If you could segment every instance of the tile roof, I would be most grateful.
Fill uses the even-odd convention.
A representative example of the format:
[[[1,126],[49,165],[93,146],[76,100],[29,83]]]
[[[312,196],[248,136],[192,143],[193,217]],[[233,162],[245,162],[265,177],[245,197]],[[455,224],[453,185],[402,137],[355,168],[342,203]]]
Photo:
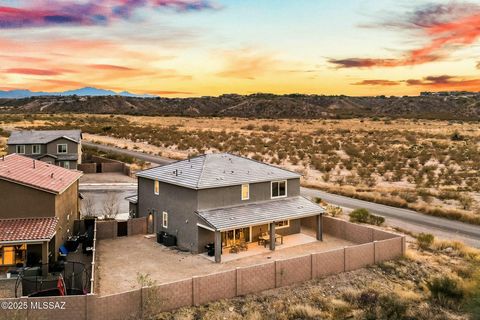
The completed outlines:
[[[318,215],[324,212],[323,208],[301,196],[286,198],[235,206],[203,210],[198,210],[197,214],[211,226],[217,230],[226,230],[233,229],[255,225],[270,223],[276,221],[280,221],[293,219],[297,219],[310,216]]]
[[[31,240],[50,240],[55,234],[58,222],[58,217],[38,217],[36,218],[22,218],[4,219],[0,219],[0,242],[9,242]]]
[[[61,193],[73,183],[77,181],[83,174],[79,171],[65,169],[57,166],[16,154],[11,154],[0,158],[0,179],[1,179],[43,190],[48,192],[57,193]]]
[[[211,154],[206,154],[186,160],[178,161],[173,163],[139,172],[136,176],[160,181],[193,189],[203,189],[251,183],[261,182],[284,179],[298,178],[301,176],[297,173],[247,158],[227,153],[215,153]]]
[[[24,130],[20,131],[12,131],[7,143],[8,144],[45,144],[55,140],[63,137],[78,143],[80,142],[82,136],[81,134],[81,130]]]

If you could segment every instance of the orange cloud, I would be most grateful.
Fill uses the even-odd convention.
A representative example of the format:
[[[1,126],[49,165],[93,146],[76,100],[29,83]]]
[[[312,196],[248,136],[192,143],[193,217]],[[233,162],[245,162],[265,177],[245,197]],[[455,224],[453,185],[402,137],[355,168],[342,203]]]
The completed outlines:
[[[427,87],[433,89],[460,90],[472,90],[477,91],[480,87],[480,79],[467,79],[454,76],[446,75],[439,76],[428,76],[421,79],[410,79],[405,81],[407,85],[414,86],[420,86]]]
[[[426,38],[426,44],[419,48],[408,51],[401,57],[392,59],[370,58],[361,58],[329,59],[329,63],[333,64],[337,68],[360,68],[383,67],[392,67],[417,65],[444,59],[454,50],[459,47],[463,47],[471,45],[480,38],[480,6],[461,3],[452,3],[448,5],[435,4],[427,6],[415,11],[408,17],[406,22],[389,22],[381,24],[382,27],[390,27],[406,29],[412,29],[420,31],[420,36]]]
[[[361,85],[380,86],[393,86],[398,85],[401,83],[397,81],[386,80],[374,79],[371,80],[363,80],[359,82],[353,83],[351,84],[354,85]]]
[[[87,66],[94,69],[105,70],[126,71],[132,71],[135,69],[131,68],[122,66],[105,64],[92,64]]]
[[[278,70],[281,63],[270,55],[259,53],[249,49],[242,49],[244,50],[226,51],[223,53],[224,67],[222,71],[217,73],[218,76],[222,77],[246,79],[253,80],[260,75],[273,71]]]
[[[63,74],[67,72],[72,72],[71,70],[63,69],[50,69],[48,70],[44,69],[22,68],[11,68],[4,70],[5,73],[16,74],[34,75],[43,76],[52,76],[59,75]]]

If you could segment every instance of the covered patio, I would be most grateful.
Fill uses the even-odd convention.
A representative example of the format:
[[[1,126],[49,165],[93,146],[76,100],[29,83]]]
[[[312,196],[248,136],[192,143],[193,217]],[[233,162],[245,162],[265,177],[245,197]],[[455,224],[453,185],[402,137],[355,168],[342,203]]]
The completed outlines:
[[[214,261],[218,263],[222,261],[222,255],[228,260],[234,259],[232,255],[228,259],[227,255],[234,254],[243,256],[247,256],[260,252],[266,248],[273,251],[278,244],[288,247],[286,238],[291,237],[290,245],[302,244],[301,238],[307,243],[313,241],[322,241],[323,236],[322,221],[323,208],[300,196],[296,197],[272,200],[243,205],[196,211],[199,217],[198,227],[209,232],[208,238],[213,233],[213,248],[209,248],[210,254],[214,253]],[[315,238],[300,233],[301,219],[313,217],[315,221]]]
[[[30,265],[36,265],[49,262],[50,255],[55,253],[55,236],[58,222],[58,218],[54,217],[39,217],[37,218],[22,218],[0,219],[0,272],[11,272],[19,268]]]

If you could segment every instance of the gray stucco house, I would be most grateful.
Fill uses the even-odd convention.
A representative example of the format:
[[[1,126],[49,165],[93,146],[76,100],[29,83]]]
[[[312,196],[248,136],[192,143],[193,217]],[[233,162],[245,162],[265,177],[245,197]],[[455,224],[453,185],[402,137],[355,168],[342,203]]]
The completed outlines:
[[[176,236],[178,247],[197,253],[204,252],[206,244],[215,243],[215,262],[221,262],[221,249],[231,246],[241,237],[247,242],[256,242],[263,233],[274,239],[276,235],[288,235],[300,232],[303,223],[315,227],[317,240],[322,240],[322,228],[321,217],[323,209],[300,195],[300,175],[296,173],[250,159],[226,153],[207,154],[138,172],[138,195],[130,198],[136,217],[147,217],[149,233],[162,231]],[[271,250],[275,250],[275,241],[270,241],[269,246]]]
[[[77,165],[81,163],[82,154],[81,143],[82,135],[81,130],[25,130],[23,131],[12,131],[7,143],[9,154],[17,153],[38,160],[53,164],[69,169],[77,169]]]

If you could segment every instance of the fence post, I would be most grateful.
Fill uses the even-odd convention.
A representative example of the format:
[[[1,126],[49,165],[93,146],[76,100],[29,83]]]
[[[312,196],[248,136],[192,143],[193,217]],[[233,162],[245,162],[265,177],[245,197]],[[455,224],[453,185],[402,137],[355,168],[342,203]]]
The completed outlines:
[[[346,272],[346,265],[347,261],[346,254],[346,248],[348,247],[344,246],[343,248],[344,256],[344,262],[343,264],[344,268],[343,272]]]
[[[374,264],[377,264],[377,257],[376,253],[377,247],[377,242],[375,239],[373,242],[373,249],[374,247],[373,254],[373,258]]]

